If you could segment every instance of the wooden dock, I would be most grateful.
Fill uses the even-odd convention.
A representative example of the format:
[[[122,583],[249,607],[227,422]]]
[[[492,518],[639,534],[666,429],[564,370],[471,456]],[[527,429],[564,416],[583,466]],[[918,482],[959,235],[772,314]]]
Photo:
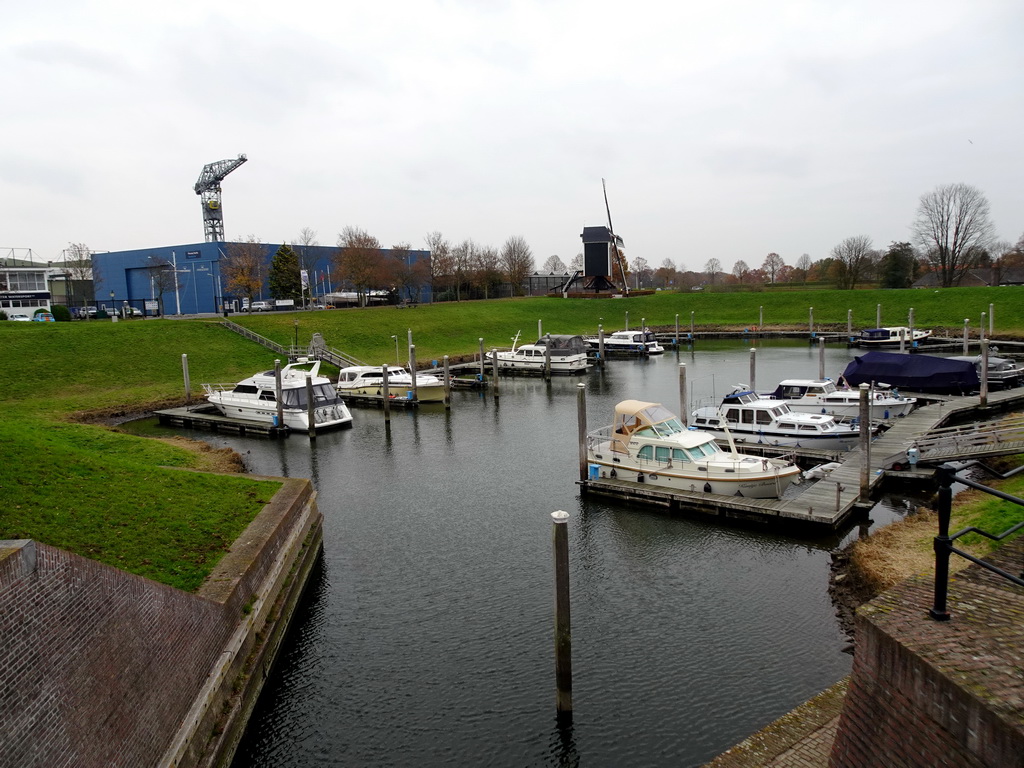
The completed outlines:
[[[279,427],[269,423],[224,417],[213,405],[203,404],[195,406],[173,408],[154,411],[161,425],[177,426],[192,429],[203,429],[213,431],[231,432],[242,435],[254,434],[275,438],[287,437],[291,431],[285,424]]]

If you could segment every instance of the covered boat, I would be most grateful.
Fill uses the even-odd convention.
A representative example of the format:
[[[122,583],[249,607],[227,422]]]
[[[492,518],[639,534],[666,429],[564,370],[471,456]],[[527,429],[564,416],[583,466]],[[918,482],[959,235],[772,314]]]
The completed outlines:
[[[800,469],[790,462],[780,459],[766,459],[720,449],[711,433],[685,428],[675,415],[660,404],[635,400],[624,400],[616,406],[613,424],[588,433],[587,454],[592,476],[649,484],[660,488],[741,496],[751,498],[778,498],[790,484],[800,477]]]
[[[949,395],[970,393],[979,389],[979,380],[976,368],[972,362],[928,355],[872,351],[855,357],[847,366],[842,376],[850,386],[858,386],[862,383],[872,383],[883,384],[914,392]]]
[[[551,373],[584,373],[588,366],[587,345],[582,336],[548,334],[540,338],[536,343],[516,346],[520,334],[516,333],[511,350],[497,351],[497,363],[499,370],[512,370],[542,372],[545,367],[550,348]]]

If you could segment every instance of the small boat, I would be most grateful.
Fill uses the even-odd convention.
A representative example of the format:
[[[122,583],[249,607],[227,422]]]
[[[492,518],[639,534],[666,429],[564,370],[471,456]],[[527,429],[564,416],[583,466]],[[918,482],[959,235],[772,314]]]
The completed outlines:
[[[1009,388],[1020,386],[1024,381],[1024,367],[1014,360],[988,355],[987,382],[991,388]],[[955,356],[948,359],[959,361],[966,361],[973,364],[980,380],[982,375],[982,355],[975,356]]]
[[[773,400],[785,402],[794,412],[830,415],[841,418],[858,418],[860,414],[860,391],[849,387],[838,388],[831,379],[788,379],[782,381],[773,392],[761,395]],[[917,403],[916,398],[902,396],[897,390],[886,387],[873,389],[869,394],[870,420],[886,420],[907,415]]]
[[[681,491],[702,492],[753,498],[779,498],[789,485],[801,477],[798,466],[784,459],[764,459],[721,449],[711,434],[683,426],[678,417],[660,404],[627,399],[616,405],[613,425],[590,432],[587,437],[587,455],[592,479],[609,478]]]
[[[588,359],[586,342],[581,336],[548,334],[532,344],[517,345],[520,336],[517,332],[510,350],[496,351],[498,370],[515,371],[544,372],[547,358],[547,351],[550,347],[551,373],[568,374],[581,373],[587,371]]]
[[[369,396],[380,397],[383,393],[383,365],[375,366],[352,366],[341,369],[336,386],[338,393],[343,396]],[[420,402],[442,402],[444,398],[444,382],[442,378],[427,373],[417,372],[416,377],[415,399]],[[388,365],[388,388],[390,397],[413,400],[413,379],[403,367]]]
[[[822,450],[849,450],[856,446],[860,438],[860,427],[858,423],[844,422],[838,423],[831,415],[793,412],[786,403],[760,396],[740,386],[724,398],[719,406],[705,406],[693,412],[693,422],[699,429],[703,429],[718,437],[725,437],[730,434],[736,443],[748,443]]]
[[[283,425],[295,430],[309,430],[308,420],[307,379],[311,382],[314,401],[313,419],[316,430],[351,426],[353,416],[338,396],[330,379],[319,375],[320,360],[312,361],[301,358],[294,363],[285,365],[280,372]],[[203,384],[208,400],[226,417],[279,425],[275,370],[271,369],[251,376],[234,385],[226,384]]]
[[[902,339],[905,346],[914,346],[932,334],[932,330],[924,330],[915,328],[911,331],[909,327],[880,327],[882,328],[863,329],[857,341],[859,346],[876,348],[881,347],[899,347]]]
[[[658,342],[654,333],[645,327],[643,330],[628,330],[616,331],[605,337],[604,342],[606,353],[625,353],[637,355],[655,355],[664,353],[665,349]],[[591,350],[596,351],[600,350],[600,343],[598,337],[588,337],[587,342]]]
[[[979,381],[977,370],[972,362],[930,355],[889,352],[875,350],[856,356],[846,367],[841,377],[852,387],[864,383],[885,384],[915,393],[951,395],[960,395],[978,391]]]

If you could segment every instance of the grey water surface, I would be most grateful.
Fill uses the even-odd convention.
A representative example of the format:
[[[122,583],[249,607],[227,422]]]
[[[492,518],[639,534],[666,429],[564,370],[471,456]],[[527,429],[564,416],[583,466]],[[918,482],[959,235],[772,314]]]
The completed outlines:
[[[658,401],[679,410],[678,363],[686,363],[691,400],[726,394],[733,384],[749,383],[749,342],[711,342],[646,360],[616,360],[583,376],[553,380],[502,377],[500,400],[477,392],[456,392],[450,412],[439,406],[394,411],[388,428],[379,409],[355,408],[352,430],[274,440],[193,433],[208,442],[236,447],[254,473],[313,478],[324,518],[324,557],[237,753],[235,766],[698,766],[848,674],[851,662],[827,592],[831,549],[857,533],[811,538],[724,526],[644,508],[580,497],[577,486],[577,384],[585,383],[589,428],[610,424],[614,403],[627,398]],[[555,720],[551,511],[569,511],[575,713],[571,727]],[[818,376],[818,350],[803,341],[758,343],[757,387],[771,390],[780,378]],[[827,376],[837,377],[853,352],[837,345],[826,351]]]

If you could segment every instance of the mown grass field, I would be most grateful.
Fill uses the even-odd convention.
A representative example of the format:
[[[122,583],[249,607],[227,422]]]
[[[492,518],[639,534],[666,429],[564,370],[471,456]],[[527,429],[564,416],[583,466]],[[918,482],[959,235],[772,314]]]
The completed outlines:
[[[0,322],[0,390],[6,418],[0,421],[0,539],[32,538],[188,590],[195,590],[230,544],[276,490],[279,484],[240,476],[209,475],[177,469],[214,467],[208,456],[171,443],[115,432],[97,422],[100,417],[143,411],[184,400],[181,355],[187,353],[194,397],[200,397],[202,381],[233,382],[273,365],[274,354],[208,320],[151,320],[114,323],[101,321],[47,324]],[[482,336],[486,348],[507,346],[518,330],[527,341],[536,335],[538,319],[550,333],[593,333],[601,322],[608,331],[623,328],[628,310],[630,326],[673,326],[677,312],[685,329],[693,311],[697,328],[746,328],[757,324],[761,305],[766,327],[805,328],[813,305],[816,328],[845,328],[847,309],[853,309],[855,327],[874,326],[876,304],[883,305],[883,324],[903,325],[909,307],[915,307],[915,325],[961,332],[964,317],[970,317],[974,335],[982,312],[995,304],[996,336],[1024,338],[1024,288],[929,291],[812,291],[664,294],[617,300],[522,299],[423,306],[399,310],[392,307],[231,317],[236,321],[284,345],[308,343],[311,333],[320,332],[328,344],[371,363],[394,361],[396,335],[403,360],[407,331],[411,328],[419,362],[474,354]]]

